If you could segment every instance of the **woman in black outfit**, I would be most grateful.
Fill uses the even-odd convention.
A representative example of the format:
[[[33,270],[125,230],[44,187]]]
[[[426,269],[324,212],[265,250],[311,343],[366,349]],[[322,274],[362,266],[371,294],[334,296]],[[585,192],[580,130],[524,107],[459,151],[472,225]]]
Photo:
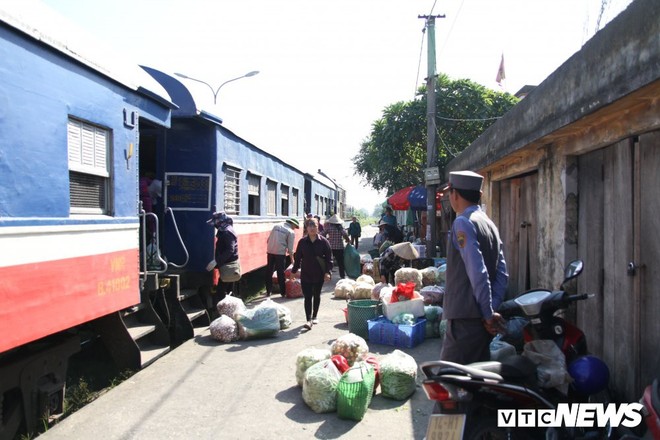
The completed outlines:
[[[213,213],[213,217],[206,223],[212,224],[217,230],[214,256],[215,258],[216,267],[219,268],[228,263],[234,262],[239,259],[238,250],[237,236],[233,228],[233,220],[223,212]],[[224,298],[227,294],[232,292],[234,287],[234,282],[227,282],[220,279],[216,288],[215,294],[213,296],[213,304],[215,305]]]
[[[313,219],[306,219],[305,224],[307,235],[299,241],[296,249],[293,267],[291,271],[291,278],[295,279],[294,275],[300,268],[301,272],[300,280],[304,298],[304,305],[307,323],[303,326],[310,331],[313,325],[318,323],[317,316],[320,305],[320,296],[323,283],[331,279],[332,263],[332,252],[328,240],[319,234],[317,221]]]

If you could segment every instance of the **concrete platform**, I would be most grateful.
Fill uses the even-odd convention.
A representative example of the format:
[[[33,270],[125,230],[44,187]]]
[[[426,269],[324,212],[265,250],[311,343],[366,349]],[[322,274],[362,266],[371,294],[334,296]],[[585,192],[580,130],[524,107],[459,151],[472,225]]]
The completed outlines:
[[[44,440],[68,439],[311,439],[369,439],[422,439],[425,434],[429,415],[433,406],[420,387],[407,401],[394,401],[376,394],[363,420],[359,422],[342,420],[335,413],[315,414],[304,402],[295,378],[296,356],[302,349],[329,347],[334,340],[349,331],[342,310],[346,305],[345,300],[334,300],[332,293],[339,276],[334,271],[332,280],[324,285],[318,323],[310,332],[303,329],[305,319],[302,299],[285,299],[273,294],[273,299],[291,309],[294,323],[275,338],[221,344],[211,338],[208,329],[133,376],[41,435]],[[411,349],[401,349],[413,356],[418,363],[439,358],[441,339],[430,339]],[[376,228],[365,228],[360,251],[366,253]],[[370,344],[370,351],[379,355],[391,353],[396,347]],[[421,382],[421,370],[418,374],[418,386]]]

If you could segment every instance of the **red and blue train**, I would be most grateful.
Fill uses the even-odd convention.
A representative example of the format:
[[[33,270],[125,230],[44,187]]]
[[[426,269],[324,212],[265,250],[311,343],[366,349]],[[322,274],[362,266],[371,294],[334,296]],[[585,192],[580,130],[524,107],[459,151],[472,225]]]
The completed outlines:
[[[265,240],[273,225],[289,217],[302,218],[306,212],[322,215],[341,210],[333,183],[312,173],[302,171],[230,132],[218,117],[198,109],[189,91],[172,76],[149,67],[123,66],[120,59],[104,60],[105,51],[77,49],[78,39],[58,33],[67,28],[49,17],[15,9],[17,1],[0,7],[0,249],[0,439],[14,437],[18,432],[35,430],[38,419],[61,414],[68,358],[80,349],[80,328],[90,329],[103,340],[119,368],[141,369],[209,324],[211,276],[204,267],[213,258],[214,230],[205,223],[214,210],[224,210],[234,218],[243,273],[254,272],[266,264]]]

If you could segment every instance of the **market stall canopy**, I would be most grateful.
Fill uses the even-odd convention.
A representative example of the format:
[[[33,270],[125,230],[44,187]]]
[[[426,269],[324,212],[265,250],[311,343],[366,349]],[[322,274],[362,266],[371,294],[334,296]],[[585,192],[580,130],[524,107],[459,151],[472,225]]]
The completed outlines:
[[[412,190],[413,190],[414,186],[410,186],[400,190],[396,192],[391,196],[387,199],[389,203],[393,210],[407,210],[410,206],[408,199],[408,196]]]
[[[426,187],[422,186],[417,186],[412,189],[408,195],[408,200],[410,209],[417,210],[426,210],[427,198],[427,191]],[[440,192],[436,192],[436,209],[439,210],[441,209],[441,203],[440,201],[442,193]]]

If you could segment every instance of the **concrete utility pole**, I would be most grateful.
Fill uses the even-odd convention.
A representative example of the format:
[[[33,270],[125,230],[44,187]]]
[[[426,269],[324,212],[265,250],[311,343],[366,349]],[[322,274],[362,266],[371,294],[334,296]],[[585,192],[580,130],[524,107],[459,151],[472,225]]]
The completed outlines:
[[[433,259],[436,255],[437,234],[436,221],[436,188],[440,181],[439,170],[437,164],[436,133],[436,101],[435,97],[436,79],[435,25],[435,18],[444,18],[444,15],[439,15],[431,16],[421,15],[417,18],[422,18],[426,20],[428,62],[427,87],[427,167],[425,171],[425,183],[427,191],[427,219],[425,235],[426,245],[426,256]]]

